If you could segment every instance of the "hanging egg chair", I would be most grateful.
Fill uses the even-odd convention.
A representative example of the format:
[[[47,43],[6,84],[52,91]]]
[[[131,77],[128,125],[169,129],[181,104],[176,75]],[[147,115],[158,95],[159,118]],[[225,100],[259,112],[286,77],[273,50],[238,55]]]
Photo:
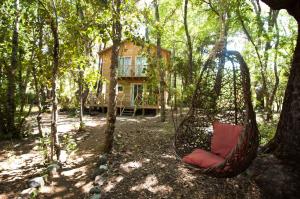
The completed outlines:
[[[211,67],[205,66],[196,85],[189,112],[187,114],[175,128],[175,134],[174,147],[177,157],[187,166],[195,171],[217,177],[233,177],[239,174],[249,167],[252,161],[256,156],[259,143],[259,132],[257,127],[256,118],[251,99],[250,77],[248,67],[240,53],[236,51],[225,51],[224,56],[232,63],[232,68],[226,64],[220,76],[217,72],[215,67]],[[240,67],[235,67],[236,63]]]

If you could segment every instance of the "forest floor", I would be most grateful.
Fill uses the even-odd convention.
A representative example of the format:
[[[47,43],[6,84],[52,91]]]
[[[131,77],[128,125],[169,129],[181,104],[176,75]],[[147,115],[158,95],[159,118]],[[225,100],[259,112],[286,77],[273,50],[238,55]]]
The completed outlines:
[[[101,188],[102,198],[127,198],[131,199],[136,198],[230,198],[262,198],[258,187],[244,175],[228,179],[219,179],[202,175],[196,175],[186,168],[176,159],[172,146],[172,142],[174,131],[171,121],[161,123],[158,116],[154,117],[117,117],[114,151],[109,160],[109,169],[105,176],[105,181]],[[62,113],[58,126],[60,134],[70,135],[77,144],[77,150],[70,153],[67,157],[59,176],[46,183],[39,191],[38,198],[87,198],[89,190],[93,187],[93,173],[102,150],[104,139],[105,115],[101,114],[96,116],[85,116],[86,131],[78,133],[78,119]],[[34,177],[42,175],[45,169],[42,156],[37,145],[38,141],[31,136],[21,141],[0,141],[0,199],[17,198],[24,189],[28,188],[28,180]],[[49,130],[50,115],[45,113],[43,123],[44,129]],[[36,131],[34,124],[32,128]]]

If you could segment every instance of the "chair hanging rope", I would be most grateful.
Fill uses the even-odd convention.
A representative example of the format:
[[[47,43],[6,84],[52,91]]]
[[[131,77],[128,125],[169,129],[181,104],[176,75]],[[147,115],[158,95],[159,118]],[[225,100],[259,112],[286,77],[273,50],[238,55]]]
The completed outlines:
[[[193,95],[190,110],[177,127],[175,125],[175,135],[174,146],[176,154],[180,159],[192,161],[192,165],[186,165],[201,173],[205,173],[217,177],[232,177],[240,173],[245,170],[256,156],[257,150],[259,143],[259,132],[257,127],[256,118],[251,99],[250,79],[249,70],[241,54],[236,51],[226,51],[225,56],[232,64],[232,69],[225,67],[221,88],[222,92],[217,97],[214,92],[214,87],[211,82],[216,79],[214,68],[208,66],[213,60],[207,61],[197,82],[195,91]],[[232,145],[229,151],[217,153],[217,145],[222,145],[225,139]],[[194,157],[199,159],[201,166],[192,159],[187,158]],[[237,70],[235,63],[239,64],[239,70]],[[203,161],[198,157],[207,157]],[[221,136],[223,141],[218,143]],[[228,133],[224,138],[224,132]],[[228,96],[234,99],[227,99]],[[215,121],[220,121],[223,123],[218,123]],[[215,122],[212,129],[211,125]],[[233,134],[238,136],[234,138]]]

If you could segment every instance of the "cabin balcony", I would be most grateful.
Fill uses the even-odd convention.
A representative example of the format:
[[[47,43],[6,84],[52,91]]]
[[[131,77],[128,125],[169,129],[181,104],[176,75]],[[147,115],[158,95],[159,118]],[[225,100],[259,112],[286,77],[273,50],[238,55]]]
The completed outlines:
[[[122,79],[139,78],[147,78],[147,66],[145,65],[127,65],[123,66],[119,66],[117,70],[117,75],[118,79]]]

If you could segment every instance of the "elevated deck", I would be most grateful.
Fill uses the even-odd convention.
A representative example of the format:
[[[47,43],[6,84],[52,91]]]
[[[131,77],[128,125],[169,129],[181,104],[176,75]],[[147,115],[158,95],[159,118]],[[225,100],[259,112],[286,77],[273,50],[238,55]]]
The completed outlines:
[[[122,116],[131,116],[142,115],[146,115],[150,114],[155,115],[157,114],[160,108],[159,106],[150,105],[138,106],[122,106],[118,105],[116,106],[117,110],[117,115]],[[107,104],[90,104],[86,107],[91,111],[89,112],[95,111],[99,111],[103,113],[106,113],[107,111]]]
[[[121,94],[123,95],[117,95],[116,108],[117,106],[117,112],[119,115],[123,115],[123,113],[132,113],[133,117],[136,113],[140,113],[143,115],[148,112],[153,112],[156,114],[160,108],[158,104],[158,96],[156,95],[152,96],[146,95],[137,95],[134,101],[130,101],[128,97],[126,99],[126,94]],[[90,110],[99,110],[102,112],[106,112],[107,110],[108,104],[108,100],[104,95],[100,95],[97,97],[94,95],[90,95],[87,101],[86,106]]]

